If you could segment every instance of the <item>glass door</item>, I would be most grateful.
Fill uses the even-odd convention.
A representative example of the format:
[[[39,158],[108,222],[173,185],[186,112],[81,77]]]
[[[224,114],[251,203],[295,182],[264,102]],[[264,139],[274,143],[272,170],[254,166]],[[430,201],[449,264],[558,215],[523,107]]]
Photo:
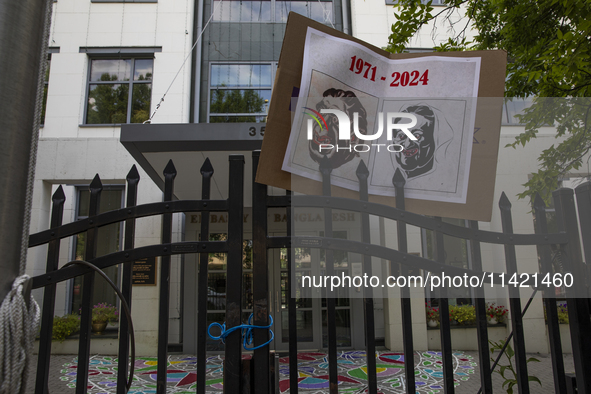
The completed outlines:
[[[312,288],[301,288],[301,281],[303,276],[319,275],[319,267],[314,267],[313,261],[318,261],[319,254],[317,249],[305,248],[297,248],[294,255],[296,290],[296,328],[298,340],[298,349],[318,349],[322,347],[321,341],[320,306],[320,289]],[[289,294],[287,290],[287,283],[289,274],[287,263],[288,249],[274,250],[272,262],[273,270],[271,287],[272,307],[272,314],[274,318],[275,350],[287,350],[289,345],[289,323],[288,306]]]
[[[296,326],[299,349],[320,349],[328,347],[327,334],[327,306],[324,287],[309,286],[310,281],[306,280],[307,288],[302,286],[303,277],[308,276],[315,279],[317,283],[326,274],[325,251],[318,248],[296,248],[294,252],[295,275],[296,319]],[[289,343],[289,328],[288,305],[289,295],[287,291],[287,282],[289,273],[287,265],[288,249],[275,250],[270,264],[273,268],[272,281],[270,285],[272,302],[272,314],[274,319],[275,345],[275,350],[287,350]],[[350,294],[353,289],[343,288],[337,290],[336,309],[337,339],[337,347],[350,348],[357,345],[352,340],[353,329],[352,324],[352,313],[354,309]],[[350,265],[348,253],[335,250],[334,257],[335,275],[350,275]],[[333,231],[333,237],[347,239],[347,231]],[[362,307],[361,302],[357,303]]]

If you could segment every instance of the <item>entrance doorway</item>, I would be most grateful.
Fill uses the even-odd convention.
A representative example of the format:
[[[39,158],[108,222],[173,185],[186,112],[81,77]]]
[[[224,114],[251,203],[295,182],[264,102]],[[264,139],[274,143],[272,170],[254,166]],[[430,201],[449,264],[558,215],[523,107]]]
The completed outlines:
[[[294,276],[295,285],[294,294],[296,301],[296,320],[298,340],[298,349],[322,349],[328,347],[327,338],[326,293],[324,287],[310,287],[307,283],[314,283],[309,278],[315,278],[317,285],[319,279],[326,274],[325,251],[317,248],[295,248],[293,252]],[[274,317],[275,349],[280,351],[288,350],[289,336],[288,300],[287,283],[289,275],[287,262],[288,256],[288,249],[279,249],[272,252],[270,279],[272,307],[271,313]],[[354,325],[354,316],[363,316],[362,303],[351,296],[352,289],[340,289],[337,295],[336,304],[337,334],[337,347],[350,348],[364,345],[363,341],[354,340],[358,337],[363,337],[362,333],[355,333],[360,329]],[[334,255],[335,267],[335,275],[351,275],[351,260],[348,253],[336,251]],[[347,239],[347,231],[334,231],[334,237]],[[305,288],[301,283],[306,277]]]
[[[325,288],[321,287],[302,288],[302,279],[306,276],[319,278],[326,274],[325,251],[318,248],[296,248],[294,252],[295,280],[298,284],[295,291],[296,303],[296,319],[299,350],[316,350],[328,348]],[[287,283],[289,272],[287,268],[288,249],[272,249],[268,251],[269,311],[274,320],[273,331],[276,337],[270,345],[273,350],[288,351],[289,335],[288,302]],[[337,335],[337,346],[346,349],[363,349],[365,345],[363,326],[363,303],[356,288],[340,290],[336,303]],[[183,351],[187,353],[197,352],[197,298],[198,268],[199,254],[185,256],[183,303],[184,316],[183,337]],[[208,272],[208,298],[207,325],[216,322],[221,324],[225,322],[225,301],[227,269],[225,252],[209,255]],[[243,282],[242,320],[246,323],[253,307],[252,250],[252,238],[250,232],[245,232],[243,244]],[[355,264],[361,264],[361,256],[343,252],[334,251],[335,275],[351,275]],[[210,224],[210,239],[215,240],[223,240],[227,232],[225,220],[221,220],[221,213]],[[185,224],[186,240],[199,239],[200,223],[198,218],[191,217]],[[354,239],[357,234],[350,235],[350,230],[336,229],[332,232],[335,238]],[[207,351],[223,351],[224,345],[220,342],[208,338]],[[245,229],[250,229],[250,210],[245,209]],[[268,235],[284,235],[284,229],[279,227]],[[309,236],[323,236],[323,231],[309,232]]]

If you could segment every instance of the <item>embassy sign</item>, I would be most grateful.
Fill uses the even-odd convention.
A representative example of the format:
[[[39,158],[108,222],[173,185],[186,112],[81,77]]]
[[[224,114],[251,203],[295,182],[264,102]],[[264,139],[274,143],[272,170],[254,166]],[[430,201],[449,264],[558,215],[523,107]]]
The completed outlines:
[[[353,122],[346,112],[334,109],[320,109],[320,112],[308,107],[303,108],[313,113],[304,112],[313,118],[307,120],[307,139],[317,148],[319,153],[335,150],[346,150],[350,152],[368,152],[374,147],[378,153],[383,146],[390,153],[399,153],[405,150],[405,146],[399,143],[386,144],[382,143],[356,143],[352,144],[351,140],[375,141],[381,139],[384,129],[384,113],[378,113],[378,125],[376,133],[369,135],[361,131],[359,127],[359,120],[360,116],[358,112],[353,112]],[[401,141],[407,138],[416,142],[419,138],[413,134],[412,130],[417,124],[417,117],[413,113],[393,112],[388,112],[385,117],[386,121],[386,140],[391,141],[395,140]],[[331,114],[336,116],[338,124],[338,139],[334,140],[335,134],[331,134],[327,121],[321,114]],[[411,122],[398,123],[402,119],[409,119]],[[339,140],[348,141],[344,144],[338,145]],[[353,130],[351,134],[351,124]]]

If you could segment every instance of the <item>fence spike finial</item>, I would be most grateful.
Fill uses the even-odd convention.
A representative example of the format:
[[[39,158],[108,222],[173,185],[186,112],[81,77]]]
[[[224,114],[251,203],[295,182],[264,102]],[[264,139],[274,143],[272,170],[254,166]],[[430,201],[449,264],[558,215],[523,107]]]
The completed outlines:
[[[177,172],[172,160],[173,159],[170,159],[165,168],[163,172],[164,176],[169,175],[176,176],[177,174]]]
[[[502,192],[499,202],[499,207],[502,209],[510,210],[512,206],[512,205],[505,192]]]
[[[102,183],[99,174],[96,174],[89,186],[90,190],[93,191],[98,191],[102,190]]]
[[[369,175],[369,171],[365,163],[364,164],[364,160],[360,160],[359,164],[356,170],[356,174],[358,179],[366,179]]]
[[[536,212],[539,211],[545,211],[546,207],[546,205],[543,199],[539,193],[536,193],[535,197],[534,198],[534,202],[533,206]]]
[[[392,183],[395,187],[396,188],[403,188],[405,185],[406,181],[400,169],[401,168],[397,168],[394,175],[392,179]]]
[[[138,171],[136,165],[134,164],[127,175],[126,180],[129,182],[136,181],[136,182],[140,180],[140,176]]]
[[[63,187],[60,185],[55,192],[52,197],[52,202],[55,204],[61,203],[65,202],[66,198],[65,194],[63,190]]]
[[[212,176],[214,172],[214,170],[209,158],[206,158],[205,161],[200,170],[200,172],[202,175],[203,176]]]

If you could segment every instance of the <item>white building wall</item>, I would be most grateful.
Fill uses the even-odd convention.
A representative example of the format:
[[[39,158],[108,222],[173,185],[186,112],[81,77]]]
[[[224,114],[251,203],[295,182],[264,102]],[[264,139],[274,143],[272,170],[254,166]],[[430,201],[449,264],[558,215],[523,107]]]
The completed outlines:
[[[189,118],[190,60],[181,68],[190,51],[194,1],[187,0],[161,0],[157,3],[94,3],[77,0],[61,0],[55,2],[49,47],[59,47],[59,53],[52,54],[45,125],[41,131],[33,205],[31,233],[49,228],[50,201],[57,184],[88,184],[97,172],[106,184],[124,184],[127,172],[135,162],[119,142],[120,127],[83,127],[89,56],[80,52],[80,47],[161,47],[163,51],[155,53],[152,89],[152,113],[166,91],[166,97],[152,123],[187,123]],[[524,148],[503,148],[524,128],[518,127],[502,127],[494,201],[498,201],[503,190],[513,204],[513,220],[515,233],[533,233],[533,222],[528,202],[516,198],[530,174],[537,170],[537,157],[541,151],[556,142],[553,128],[542,129],[537,139],[533,140]],[[394,19],[394,6],[387,6],[384,0],[351,0],[352,35],[379,47],[386,47]],[[139,355],[154,354],[157,340],[158,287],[133,287],[133,315]],[[532,304],[524,320],[528,351],[548,352],[541,298]],[[389,298],[384,299],[386,345],[391,349],[401,350],[400,303],[394,290],[390,290]],[[146,218],[137,220],[136,247],[160,242],[161,218]],[[415,348],[424,349],[429,344],[425,321],[423,299],[419,295],[412,301]],[[411,48],[430,48],[447,40],[451,32],[441,24],[434,33],[433,26],[426,26],[410,43]],[[503,246],[482,244],[483,267],[489,271],[505,271]],[[161,192],[138,165],[142,180],[139,187],[138,204],[159,201],[162,197]],[[537,270],[537,255],[534,247],[517,247],[519,270],[533,272]],[[30,250],[27,272],[32,276],[45,272],[46,246]],[[180,298],[173,295],[171,299],[171,343],[180,340]],[[65,283],[59,285],[55,314],[60,315],[67,312],[68,296]],[[396,247],[396,223],[385,221],[384,227],[385,246]],[[409,228],[409,252],[422,253],[420,233],[417,229]],[[73,186],[66,189],[67,198],[64,222],[72,221],[75,211]],[[486,289],[486,299],[503,305],[508,305],[506,292],[499,289]],[[172,264],[171,281],[173,294],[180,294],[181,279],[180,264]],[[482,230],[501,231],[499,211],[495,204],[491,223],[479,223]],[[61,241],[60,266],[70,260],[72,255],[71,240]],[[182,216],[175,216],[175,239],[182,240],[184,228]],[[524,304],[531,293],[526,289],[521,293]],[[462,21],[457,24],[457,30],[464,29]],[[458,15],[451,15],[454,21],[460,20]],[[34,293],[40,301],[40,290]],[[468,39],[474,32],[468,31]]]
[[[89,57],[79,49],[86,47],[161,47],[161,51],[154,54],[151,108],[152,114],[165,92],[165,98],[151,123],[187,123],[189,118],[190,60],[183,64],[190,52],[194,1],[187,0],[160,0],[156,3],[93,3],[89,0],[60,0],[53,4],[53,17],[48,46],[60,49],[58,53],[52,53],[45,123],[40,133],[31,228],[31,233],[48,229],[51,208],[51,196],[58,184],[71,185],[87,185],[98,172],[104,184],[125,184],[125,177],[135,163],[141,175],[138,194],[138,204],[161,201],[162,193],[119,142],[120,126],[84,126]],[[133,286],[133,316],[139,355],[155,355],[157,343],[158,292],[160,281],[158,277],[158,286]],[[161,217],[138,219],[136,227],[135,247],[159,243],[161,234]],[[38,275],[45,272],[47,246],[33,248],[29,253],[27,274]],[[172,295],[171,300],[171,329],[170,342],[179,342],[179,319],[180,297]],[[69,295],[66,282],[58,286],[55,315],[62,315],[69,312]],[[75,187],[66,187],[66,200],[63,223],[71,222],[75,216]],[[61,242],[60,266],[71,260],[73,244],[70,238]],[[180,264],[173,264],[171,274],[173,291],[179,291]],[[100,351],[116,354],[116,341],[106,341]],[[182,231],[177,221],[174,237],[180,239]],[[36,290],[34,295],[41,303],[42,291]],[[54,346],[54,350],[59,351],[59,346]]]

